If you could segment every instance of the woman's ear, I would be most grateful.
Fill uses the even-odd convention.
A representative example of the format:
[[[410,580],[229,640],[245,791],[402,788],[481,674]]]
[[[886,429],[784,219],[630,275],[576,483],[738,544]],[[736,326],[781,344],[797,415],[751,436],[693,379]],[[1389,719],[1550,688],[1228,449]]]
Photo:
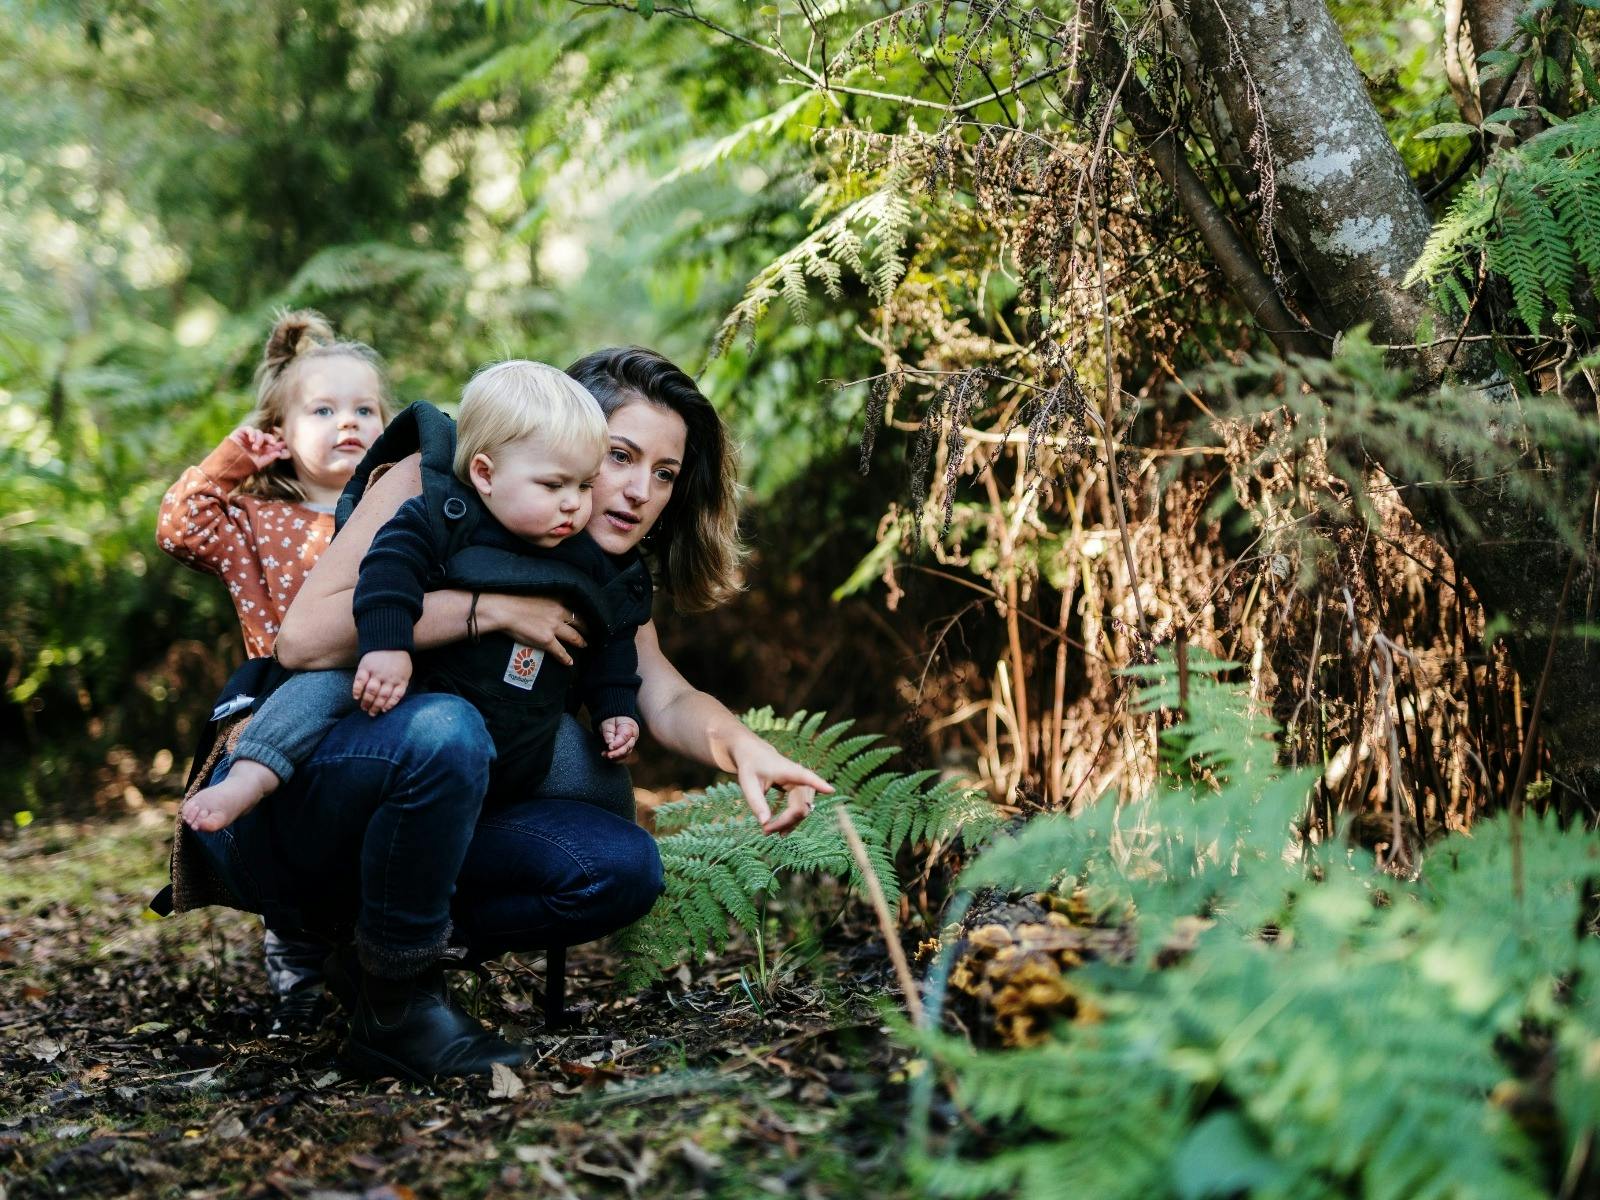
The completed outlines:
[[[486,453],[478,452],[471,460],[469,466],[469,480],[480,495],[486,498],[492,494],[493,462]]]

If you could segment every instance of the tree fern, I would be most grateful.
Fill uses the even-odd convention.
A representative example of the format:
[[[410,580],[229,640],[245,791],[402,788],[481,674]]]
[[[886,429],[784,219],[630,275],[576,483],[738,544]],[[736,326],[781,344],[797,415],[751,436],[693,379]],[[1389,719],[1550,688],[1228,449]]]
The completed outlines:
[[[636,986],[661,975],[664,969],[692,955],[724,946],[732,923],[754,932],[759,924],[758,900],[782,875],[824,872],[863,886],[833,813],[846,804],[867,848],[869,860],[891,902],[900,895],[894,857],[906,844],[953,838],[978,839],[996,827],[998,819],[983,796],[955,780],[938,781],[934,770],[904,774],[881,770],[897,751],[872,734],[847,737],[851,721],[825,725],[825,715],[800,713],[783,719],[764,709],[745,714],[745,723],[783,753],[820,774],[836,788],[832,796],[819,796],[813,814],[785,838],[765,836],[752,818],[737,783],[726,782],[656,810],[658,841],[666,874],[666,891],[648,916],[620,934],[625,984]]]

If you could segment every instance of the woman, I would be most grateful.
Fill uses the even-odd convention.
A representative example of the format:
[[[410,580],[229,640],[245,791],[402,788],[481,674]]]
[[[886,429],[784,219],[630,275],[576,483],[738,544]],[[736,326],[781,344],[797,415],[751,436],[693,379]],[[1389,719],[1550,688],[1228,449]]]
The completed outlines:
[[[477,712],[456,696],[423,694],[374,719],[358,713],[342,722],[282,791],[227,830],[198,836],[215,871],[245,905],[313,927],[342,924],[355,914],[363,949],[359,964],[346,952],[330,982],[353,998],[346,1057],[360,1068],[422,1079],[487,1071],[494,1062],[520,1062],[520,1051],[487,1033],[450,1000],[436,949],[444,936],[473,956],[582,943],[622,927],[646,913],[662,888],[660,858],[649,835],[632,823],[625,771],[605,767],[588,741],[574,732],[563,740],[550,774],[523,802],[481,811],[493,748]],[[590,534],[611,554],[644,543],[675,606],[690,611],[716,605],[735,588],[734,467],[719,418],[689,377],[654,352],[636,348],[598,352],[569,369],[608,413],[612,445],[595,487]],[[804,818],[824,782],[751,733],[716,699],[690,686],[661,653],[653,624],[639,629],[640,708],[650,733],[664,746],[735,775],[763,831],[783,834]],[[283,622],[276,653],[287,667],[346,666],[357,651],[351,601],[359,562],[376,531],[421,484],[416,462],[407,460],[376,482],[311,574]],[[563,605],[546,598],[429,592],[414,635],[419,648],[448,645],[475,629],[499,631],[566,661],[584,638]],[[787,791],[787,805],[775,816],[764,795],[773,786]]]

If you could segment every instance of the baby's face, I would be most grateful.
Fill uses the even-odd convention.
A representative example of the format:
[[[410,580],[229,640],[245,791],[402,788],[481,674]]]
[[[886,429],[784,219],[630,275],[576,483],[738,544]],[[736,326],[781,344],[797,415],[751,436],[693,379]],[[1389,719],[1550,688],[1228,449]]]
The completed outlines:
[[[599,468],[599,460],[592,452],[552,446],[532,438],[509,442],[488,453],[481,453],[472,460],[469,477],[490,512],[511,532],[536,545],[550,548],[583,529],[591,516],[593,480]]]

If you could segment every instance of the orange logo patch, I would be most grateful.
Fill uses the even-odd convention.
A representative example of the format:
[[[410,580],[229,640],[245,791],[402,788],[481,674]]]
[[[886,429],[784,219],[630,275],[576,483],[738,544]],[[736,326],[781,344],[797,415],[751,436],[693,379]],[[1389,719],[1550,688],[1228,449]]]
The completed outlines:
[[[515,644],[503,678],[504,682],[524,690],[532,689],[546,653],[540,649],[520,644]]]

